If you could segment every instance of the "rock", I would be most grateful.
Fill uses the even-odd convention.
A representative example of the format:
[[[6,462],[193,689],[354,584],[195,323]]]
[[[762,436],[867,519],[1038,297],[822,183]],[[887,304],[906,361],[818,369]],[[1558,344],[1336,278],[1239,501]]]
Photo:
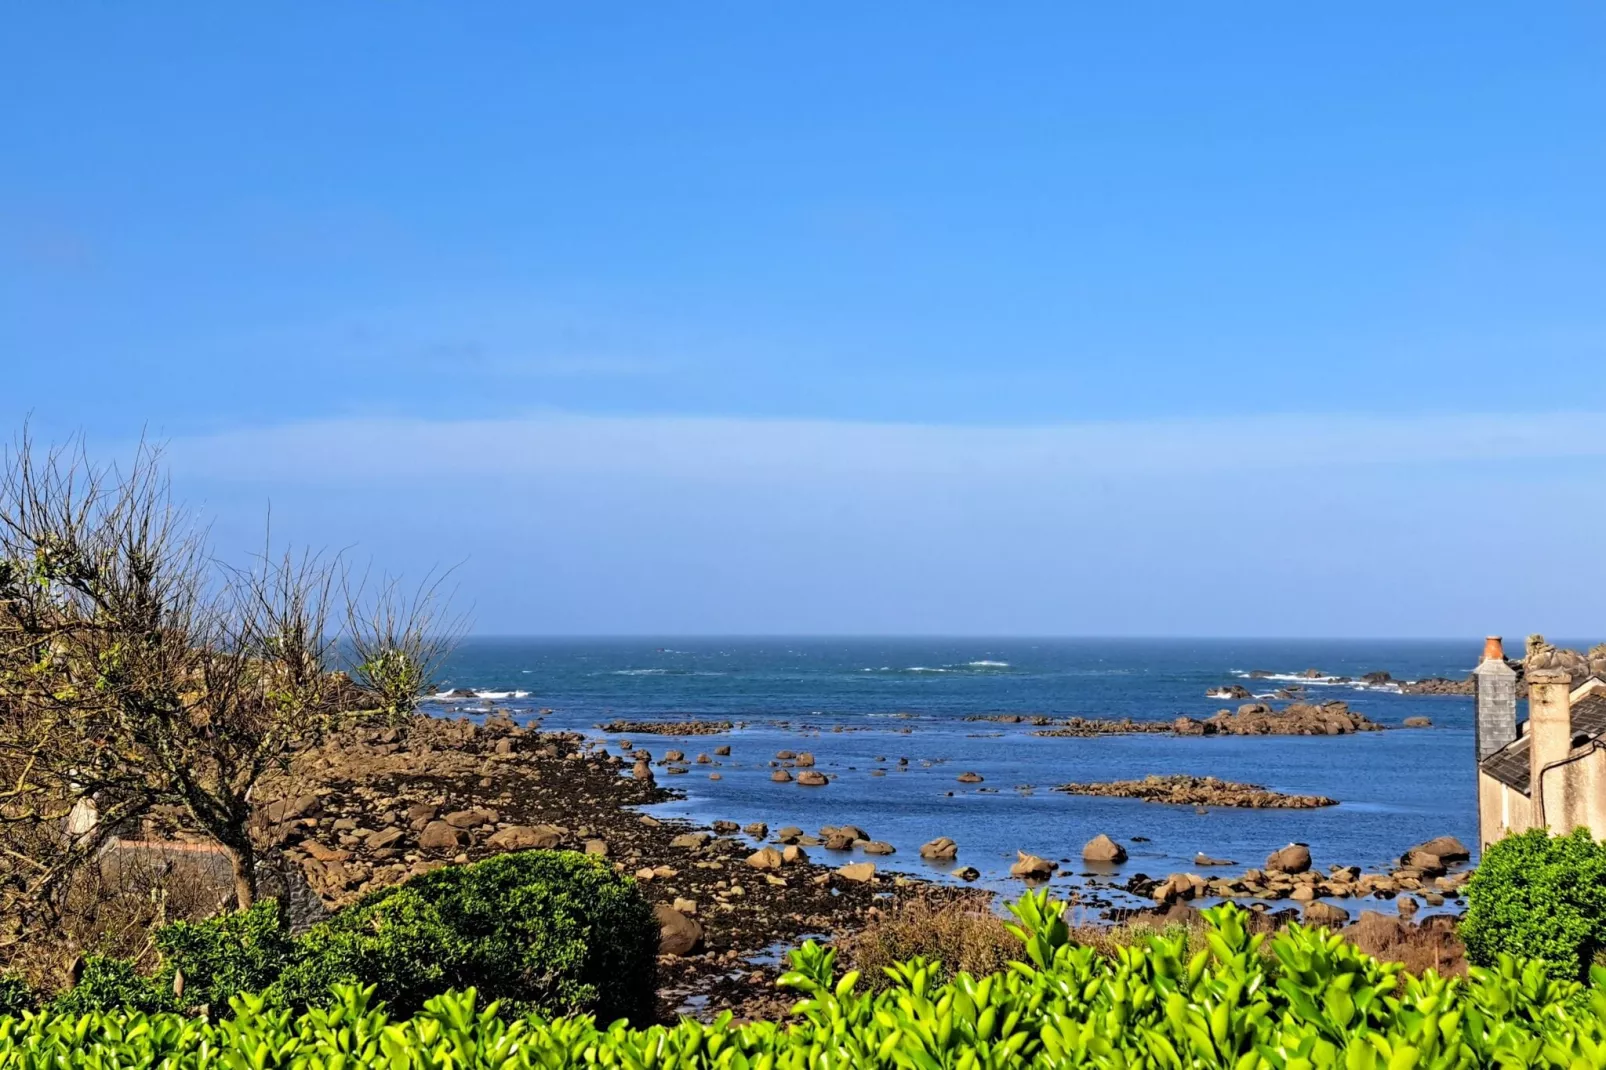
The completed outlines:
[[[1403,859],[1404,868],[1396,875],[1429,878],[1444,876],[1446,872],[1446,866],[1440,857],[1422,850],[1415,849],[1408,852]]]
[[[791,774],[786,769],[777,769],[771,775],[771,780],[775,782],[790,782],[792,778]]]
[[[1341,906],[1335,906],[1317,901],[1306,903],[1304,910],[1304,921],[1308,925],[1322,925],[1328,929],[1338,929],[1343,925],[1349,924],[1349,912]]]
[[[981,873],[973,867],[965,866],[952,871],[951,876],[966,881],[973,881],[979,879]]]
[[[542,849],[553,849],[558,847],[563,839],[563,832],[553,825],[525,826],[514,825],[503,829],[491,835],[486,841],[487,846],[506,851],[535,848]]]
[[[675,762],[681,762],[685,760],[684,752],[677,750],[669,750],[665,752],[663,760],[664,764]]]
[[[1128,855],[1124,847],[1102,832],[1085,844],[1082,850],[1082,857],[1085,862],[1104,863],[1121,863],[1127,861]]]
[[[1413,853],[1418,852],[1434,855],[1441,863],[1450,864],[1468,861],[1471,853],[1464,844],[1453,836],[1440,836],[1411,847],[1402,858],[1403,863]]]
[[[786,845],[781,849],[780,854],[784,864],[807,863],[808,856],[802,847],[797,845]]]
[[[964,772],[955,779],[961,783],[971,784],[983,782],[984,778],[980,775],[974,772]]]
[[[1270,854],[1266,862],[1264,870],[1274,873],[1298,874],[1310,870],[1311,858],[1307,844],[1292,843]]]
[[[634,779],[640,781],[653,782],[655,777],[649,764],[644,761],[639,761],[633,766],[632,775]]]
[[[922,858],[934,861],[951,861],[957,857],[957,844],[950,838],[943,836],[928,842],[920,847],[920,854]]]
[[[808,752],[799,752],[795,759],[795,765],[800,768],[807,768],[815,765],[815,758],[813,754]]]
[[[1018,861],[1011,866],[1010,876],[1030,880],[1048,880],[1058,868],[1057,864],[1041,857],[1022,851],[1018,851]]]
[[[875,864],[868,862],[846,864],[838,869],[837,873],[845,879],[856,882],[867,882],[873,880],[876,870]]]
[[[438,814],[438,807],[430,804],[416,804],[409,807],[406,813],[409,825],[416,830],[420,830],[430,822],[435,820]]]
[[[1432,722],[1429,717],[1421,716],[1413,716],[1405,719],[1402,723],[1403,728],[1427,728],[1432,727]]]
[[[1403,918],[1409,918],[1414,916],[1418,912],[1419,906],[1415,899],[1409,896],[1400,896],[1396,901],[1398,913]]]
[[[1206,855],[1202,853],[1197,853],[1193,864],[1203,867],[1217,867],[1238,865],[1235,861],[1229,860],[1217,859]]]
[[[443,821],[435,820],[426,825],[417,839],[420,849],[435,851],[454,851],[467,840],[467,833]]]
[[[823,837],[823,846],[829,850],[844,851],[851,850],[855,842],[853,837],[839,830],[833,830]]]
[[[1296,901],[1307,902],[1316,899],[1316,890],[1313,886],[1306,884],[1301,884],[1294,887],[1290,894],[1290,898]]]
[[[776,753],[775,757],[777,760],[790,761],[795,760],[797,756],[794,751],[786,750],[781,750]]]
[[[715,748],[714,753],[717,756],[729,756],[731,753],[731,749],[730,745],[723,745]]]
[[[660,926],[659,954],[679,957],[691,954],[702,946],[705,934],[700,923],[671,906],[661,903],[654,906],[654,916]]]
[[[445,814],[444,820],[453,827],[461,829],[474,829],[495,821],[497,816],[494,812],[479,808]]]
[[[797,779],[797,783],[802,786],[825,786],[828,782],[828,778],[823,774],[817,771],[811,770],[806,770],[798,775]]]
[[[747,857],[746,862],[750,867],[760,870],[777,870],[781,868],[783,862],[781,853],[773,848],[764,847]]]
[[[679,835],[671,839],[669,846],[684,849],[699,849],[706,846],[712,838],[707,832],[694,831]]]
[[[761,840],[768,835],[768,827],[766,823],[762,822],[754,822],[743,827],[742,831],[750,836]]]
[[[588,839],[584,846],[584,854],[602,857],[607,857],[609,854],[609,846],[603,839]]]
[[[366,839],[365,845],[368,849],[377,851],[393,847],[403,839],[405,835],[403,830],[395,826],[390,826],[374,833]]]
[[[882,841],[870,841],[865,843],[863,849],[866,854],[881,856],[891,855],[895,853],[895,849],[892,845]]]
[[[803,837],[803,831],[799,828],[795,826],[787,826],[778,830],[775,835],[778,842],[785,843],[796,843]]]
[[[824,826],[819,831],[819,835],[823,839],[835,834],[842,834],[852,841],[870,840],[869,834],[860,827],[849,824],[838,826]]]

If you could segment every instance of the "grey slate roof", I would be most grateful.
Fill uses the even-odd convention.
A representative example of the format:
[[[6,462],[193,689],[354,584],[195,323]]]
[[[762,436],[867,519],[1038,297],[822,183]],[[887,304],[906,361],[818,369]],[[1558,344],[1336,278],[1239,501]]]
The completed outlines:
[[[1525,794],[1530,794],[1529,736],[1525,734],[1483,760],[1480,764],[1481,769],[1497,780]],[[1571,713],[1574,748],[1606,734],[1606,694],[1595,693],[1573,703]]]

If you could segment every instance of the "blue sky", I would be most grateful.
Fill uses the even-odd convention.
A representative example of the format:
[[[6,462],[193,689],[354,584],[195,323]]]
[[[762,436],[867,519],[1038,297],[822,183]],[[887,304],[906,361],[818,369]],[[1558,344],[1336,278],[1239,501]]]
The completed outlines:
[[[270,501],[277,532],[412,571],[452,563],[481,632],[928,632],[1014,634],[1447,635],[1606,633],[1596,598],[1606,576],[1606,11],[1596,5],[1169,5],[545,5],[36,5],[12,13],[1,38],[0,419],[119,450],[143,428],[169,443],[179,489],[213,515],[224,547],[252,545]]]

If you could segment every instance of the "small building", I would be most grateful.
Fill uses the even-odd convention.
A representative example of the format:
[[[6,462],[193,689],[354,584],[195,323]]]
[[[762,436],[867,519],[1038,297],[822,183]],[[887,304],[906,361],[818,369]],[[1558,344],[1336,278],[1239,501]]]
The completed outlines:
[[[1484,847],[1511,833],[1543,826],[1560,835],[1585,826],[1596,839],[1606,839],[1606,682],[1595,676],[1578,681],[1566,668],[1528,669],[1523,679],[1528,695],[1528,718],[1519,724],[1517,718],[1519,673],[1505,658],[1501,638],[1490,636],[1475,675],[1480,845]]]

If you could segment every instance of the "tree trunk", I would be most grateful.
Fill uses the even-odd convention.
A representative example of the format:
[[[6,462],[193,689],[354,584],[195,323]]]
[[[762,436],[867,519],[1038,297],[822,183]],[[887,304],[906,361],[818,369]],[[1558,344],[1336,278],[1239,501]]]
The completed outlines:
[[[241,843],[230,848],[235,887],[236,905],[239,910],[247,910],[254,904],[257,890],[257,882],[254,849],[248,836],[243,838]]]

